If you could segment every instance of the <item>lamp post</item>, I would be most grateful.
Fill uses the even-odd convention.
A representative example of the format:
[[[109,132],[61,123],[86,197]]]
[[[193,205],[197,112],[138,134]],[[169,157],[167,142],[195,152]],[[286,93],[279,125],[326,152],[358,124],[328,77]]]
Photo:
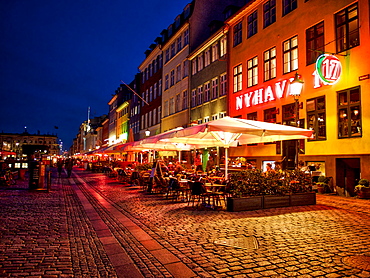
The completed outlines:
[[[294,79],[291,81],[290,88],[290,95],[294,97],[295,103],[295,117],[294,121],[295,121],[294,125],[299,128],[299,98],[303,88],[304,81],[301,80],[299,75],[296,71]],[[299,149],[300,151],[299,144],[299,140],[296,140],[296,147],[295,162],[296,168],[298,168],[299,156]]]

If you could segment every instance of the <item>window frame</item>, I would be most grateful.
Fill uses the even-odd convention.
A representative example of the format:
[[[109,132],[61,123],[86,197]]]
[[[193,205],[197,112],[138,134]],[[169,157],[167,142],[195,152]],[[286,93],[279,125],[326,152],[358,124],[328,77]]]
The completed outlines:
[[[327,124],[326,117],[326,99],[325,95],[314,98],[308,99],[306,101],[306,110],[307,118],[306,116],[307,129],[315,130],[312,136],[308,141],[323,141],[327,139],[327,135],[326,128]],[[321,130],[322,127],[324,127],[324,130]]]
[[[247,87],[249,88],[258,84],[258,56],[255,56],[247,61]]]
[[[335,25],[336,47],[337,53],[339,53],[360,45],[359,22],[359,15],[358,4],[357,2],[349,6],[336,13],[334,17],[335,19]],[[339,21],[339,16],[342,12],[345,18],[340,24]],[[356,16],[349,18],[349,15],[356,9]],[[357,22],[356,27],[352,30],[351,26],[355,20]],[[356,43],[351,44],[352,39],[351,38],[351,33],[355,38]],[[344,34],[342,35],[339,34],[344,26]]]
[[[276,0],[268,0],[263,6],[263,10],[264,16],[263,21],[264,19],[264,28],[265,28],[271,25],[276,22]]]
[[[324,21],[322,21],[307,29],[306,30],[305,35],[306,33],[306,65],[309,65],[315,63],[319,55],[321,55],[325,50],[325,36]],[[319,31],[322,30],[322,32]]]
[[[298,35],[296,35],[283,42],[283,74],[289,73],[298,69]],[[290,44],[286,50],[286,44]],[[294,40],[296,40],[296,44],[295,45],[293,44]],[[285,68],[287,64],[288,68]]]
[[[239,64],[233,68],[233,93],[240,92],[242,89],[243,88],[242,83],[242,64]]]
[[[256,34],[257,34],[258,30],[258,21],[257,10],[251,13],[251,14],[247,16],[247,38],[249,38]]]

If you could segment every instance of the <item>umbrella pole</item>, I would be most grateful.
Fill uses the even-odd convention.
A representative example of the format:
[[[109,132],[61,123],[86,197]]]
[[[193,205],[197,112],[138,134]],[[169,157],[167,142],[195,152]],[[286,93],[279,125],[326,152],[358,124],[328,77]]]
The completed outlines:
[[[225,178],[227,181],[228,177],[228,147],[225,147]]]

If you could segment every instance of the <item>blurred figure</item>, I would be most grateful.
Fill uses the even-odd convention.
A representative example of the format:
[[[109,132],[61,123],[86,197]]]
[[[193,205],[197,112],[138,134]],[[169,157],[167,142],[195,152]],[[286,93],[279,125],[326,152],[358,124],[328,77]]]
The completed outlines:
[[[67,171],[67,175],[69,179],[70,177],[72,172],[73,164],[73,159],[69,158],[65,161],[65,168]]]
[[[61,178],[61,175],[63,168],[64,163],[62,159],[58,159],[57,164],[58,178]]]

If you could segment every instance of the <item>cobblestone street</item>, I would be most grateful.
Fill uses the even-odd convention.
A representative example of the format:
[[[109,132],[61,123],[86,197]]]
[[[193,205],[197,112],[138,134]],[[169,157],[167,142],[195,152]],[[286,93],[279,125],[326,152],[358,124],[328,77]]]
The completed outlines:
[[[103,174],[74,169],[73,178],[54,178],[50,192],[29,191],[27,182],[20,182],[12,188],[1,187],[0,192],[0,238],[0,277],[201,277],[370,277],[370,200],[365,200],[328,195],[317,195],[317,205],[241,212],[228,212],[223,210],[197,209],[187,203],[170,200],[161,195],[143,193],[138,187],[121,183]]]

